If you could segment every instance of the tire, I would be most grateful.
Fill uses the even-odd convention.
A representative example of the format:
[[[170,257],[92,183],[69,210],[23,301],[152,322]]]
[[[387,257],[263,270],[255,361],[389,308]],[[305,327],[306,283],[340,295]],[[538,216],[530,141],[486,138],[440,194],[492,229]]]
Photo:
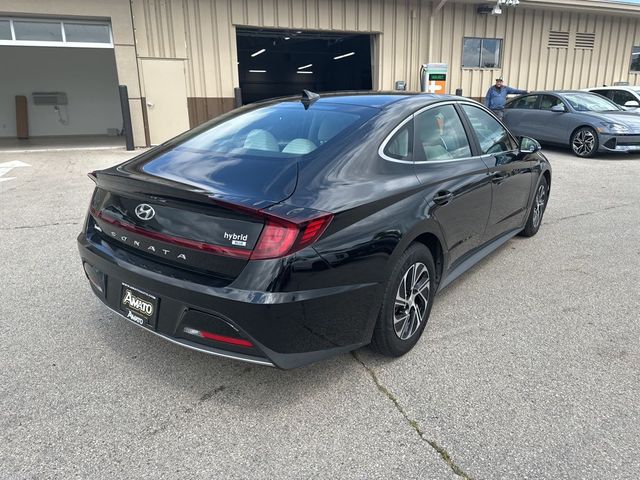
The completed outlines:
[[[383,355],[397,357],[402,356],[413,348],[421,336],[429,317],[436,289],[434,260],[428,248],[420,243],[413,243],[403,254],[397,262],[392,271],[386,286],[381,307],[373,335],[371,347]],[[414,273],[418,275],[414,281],[413,277]],[[416,294],[416,290],[420,290],[421,294]],[[413,288],[407,288],[411,283]]]
[[[598,152],[599,146],[599,141],[597,133],[591,127],[581,127],[575,131],[571,137],[571,148],[575,155],[584,158],[589,158],[594,156]]]
[[[543,176],[537,186],[534,195],[532,206],[524,228],[520,234],[525,237],[533,237],[538,231],[542,222],[542,219],[547,205],[549,196],[549,190],[548,183],[545,177]]]

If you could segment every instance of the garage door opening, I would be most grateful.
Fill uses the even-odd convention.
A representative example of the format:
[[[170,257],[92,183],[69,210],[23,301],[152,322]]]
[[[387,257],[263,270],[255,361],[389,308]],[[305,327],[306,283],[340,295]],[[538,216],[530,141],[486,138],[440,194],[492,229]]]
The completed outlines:
[[[29,138],[31,142],[40,146],[46,145],[46,138],[52,139],[52,144],[69,143],[75,137],[82,138],[82,144],[92,143],[88,140],[93,137],[96,144],[111,145],[122,145],[125,141],[120,135],[123,129],[115,58],[109,24],[104,22],[31,19],[0,19],[0,64],[5,73],[0,91],[0,145],[13,145],[21,139]],[[63,136],[69,140],[62,141]]]
[[[275,97],[298,94],[304,89],[319,92],[351,90],[372,90],[371,35],[324,32],[296,31],[237,28],[237,36],[239,81],[244,104]]]

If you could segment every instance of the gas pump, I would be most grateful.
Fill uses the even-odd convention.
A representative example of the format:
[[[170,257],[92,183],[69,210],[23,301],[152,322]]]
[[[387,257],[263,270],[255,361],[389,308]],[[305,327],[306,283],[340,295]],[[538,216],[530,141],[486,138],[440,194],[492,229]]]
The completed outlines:
[[[420,91],[423,92],[438,94],[447,94],[447,81],[448,65],[444,63],[430,63],[428,64],[423,64],[420,69]]]

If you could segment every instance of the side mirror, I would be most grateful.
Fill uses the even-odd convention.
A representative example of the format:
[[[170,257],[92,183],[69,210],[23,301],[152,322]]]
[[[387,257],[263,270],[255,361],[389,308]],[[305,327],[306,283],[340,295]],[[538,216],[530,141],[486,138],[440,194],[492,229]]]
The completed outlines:
[[[627,107],[631,107],[635,108],[640,107],[640,103],[638,101],[632,100],[628,100],[630,101],[625,102],[624,106]]]
[[[566,110],[564,106],[562,105],[553,105],[555,106],[551,107],[550,111],[560,113],[564,113]]]
[[[531,154],[541,150],[542,148],[538,141],[530,137],[524,136],[520,138],[519,151],[522,154]]]

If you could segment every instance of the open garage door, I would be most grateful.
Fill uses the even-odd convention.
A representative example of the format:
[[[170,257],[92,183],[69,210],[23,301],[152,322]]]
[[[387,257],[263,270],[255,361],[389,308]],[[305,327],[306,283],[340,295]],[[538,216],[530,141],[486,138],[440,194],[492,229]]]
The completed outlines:
[[[299,94],[305,88],[315,92],[352,90],[372,90],[371,35],[353,34],[330,32],[279,30],[268,29],[237,28],[237,35],[239,80],[244,104],[274,97]]]
[[[96,142],[111,144],[122,144],[122,117],[118,89],[118,80],[110,26],[107,22],[24,18],[0,19],[0,64],[4,73],[0,93],[0,146],[14,138],[53,137],[69,137],[82,136],[84,144],[89,136],[96,136]]]

